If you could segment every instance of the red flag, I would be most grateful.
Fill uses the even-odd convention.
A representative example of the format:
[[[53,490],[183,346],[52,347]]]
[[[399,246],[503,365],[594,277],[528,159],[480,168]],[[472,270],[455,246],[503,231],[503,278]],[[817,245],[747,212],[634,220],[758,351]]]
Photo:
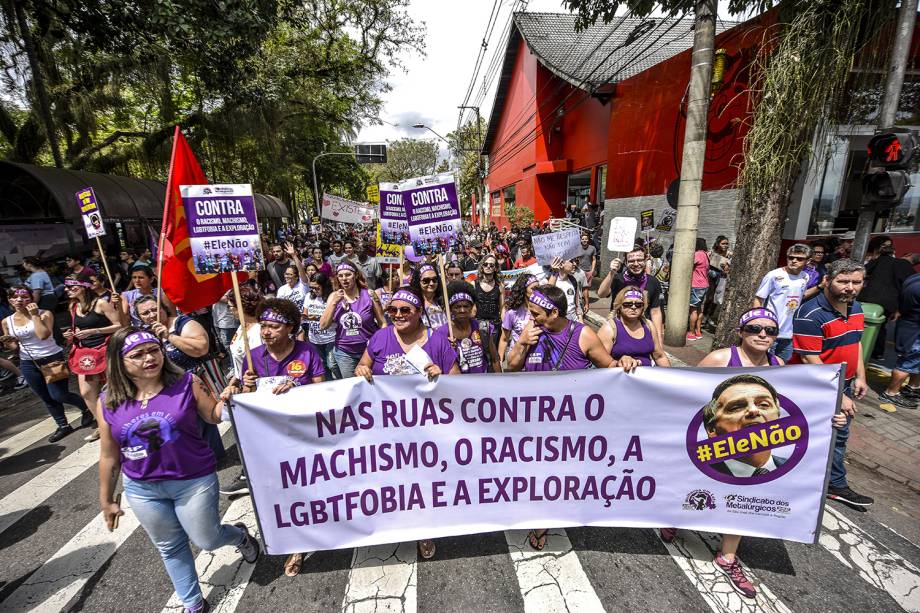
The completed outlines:
[[[232,280],[229,274],[198,275],[194,273],[188,232],[180,190],[181,185],[207,185],[207,180],[179,127],[175,127],[173,147],[167,184],[162,227],[161,229],[163,266],[160,284],[166,295],[179,309],[186,313],[208,306],[218,301],[222,295],[232,288]]]

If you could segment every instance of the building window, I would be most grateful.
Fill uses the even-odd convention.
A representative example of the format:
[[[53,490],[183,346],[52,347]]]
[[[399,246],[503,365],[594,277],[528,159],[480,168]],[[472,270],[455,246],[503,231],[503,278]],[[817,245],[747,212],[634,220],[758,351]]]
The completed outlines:
[[[498,218],[502,216],[501,191],[496,191],[491,193],[491,217]]]
[[[605,201],[605,191],[607,172],[607,165],[597,166],[596,187],[596,191],[595,202],[602,205]]]
[[[506,208],[510,206],[516,206],[516,183],[507,187],[503,190],[504,204]]]
[[[568,175],[567,182],[567,194],[566,205],[576,204],[580,209],[590,198],[591,169],[581,172]]]

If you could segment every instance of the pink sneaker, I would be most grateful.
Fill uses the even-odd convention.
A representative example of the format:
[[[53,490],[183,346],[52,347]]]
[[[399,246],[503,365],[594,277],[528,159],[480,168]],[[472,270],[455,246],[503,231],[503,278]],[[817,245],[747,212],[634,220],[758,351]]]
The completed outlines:
[[[737,559],[729,561],[720,554],[715,557],[714,562],[721,572],[729,578],[734,590],[746,598],[753,599],[756,595],[756,589],[746,576],[740,563]]]
[[[692,332],[688,332],[686,336],[686,339],[689,341],[697,340],[697,338]]]
[[[668,543],[672,542],[675,538],[677,534],[677,528],[660,528],[659,531],[660,537],[664,542]]]

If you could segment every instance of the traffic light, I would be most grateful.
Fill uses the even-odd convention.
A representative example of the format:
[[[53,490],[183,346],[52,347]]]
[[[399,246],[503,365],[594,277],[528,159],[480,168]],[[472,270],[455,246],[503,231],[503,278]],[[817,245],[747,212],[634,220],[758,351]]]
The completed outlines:
[[[863,187],[864,203],[880,209],[885,209],[897,207],[911,186],[909,170],[912,158],[918,150],[918,140],[916,135],[907,130],[890,130],[872,137],[867,148],[867,165],[863,177]]]

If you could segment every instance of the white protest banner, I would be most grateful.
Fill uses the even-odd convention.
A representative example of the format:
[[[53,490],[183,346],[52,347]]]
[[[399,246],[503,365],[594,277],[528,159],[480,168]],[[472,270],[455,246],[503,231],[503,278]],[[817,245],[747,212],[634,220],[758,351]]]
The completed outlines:
[[[616,217],[611,220],[607,246],[609,251],[616,251],[627,252],[634,246],[636,233],[638,222],[636,218],[630,217]]]
[[[583,526],[672,527],[809,542],[817,541],[833,435],[831,417],[839,403],[842,373],[836,365],[752,369],[686,369],[641,367],[629,376],[618,369],[479,375],[443,375],[432,383],[424,376],[375,376],[372,384],[360,378],[301,386],[279,396],[265,391],[234,395],[232,415],[267,553],[274,554],[353,547],[510,529]],[[757,410],[732,411],[740,403],[755,403]]]
[[[323,194],[322,203],[321,217],[332,221],[350,224],[367,224],[372,223],[376,216],[375,210],[365,203],[360,203],[340,197],[328,194]]]
[[[580,232],[579,228],[569,228],[545,234],[534,234],[531,238],[535,257],[540,265],[550,265],[556,257],[566,260],[576,257],[581,253]]]
[[[215,184],[211,185],[181,185],[180,190],[187,223],[194,267],[197,274],[207,274],[236,271],[261,270],[264,265],[259,229],[251,184]]]
[[[88,238],[92,239],[106,234],[97,200],[94,191],[92,187],[87,187],[77,192],[76,197],[80,210],[81,216]]]

